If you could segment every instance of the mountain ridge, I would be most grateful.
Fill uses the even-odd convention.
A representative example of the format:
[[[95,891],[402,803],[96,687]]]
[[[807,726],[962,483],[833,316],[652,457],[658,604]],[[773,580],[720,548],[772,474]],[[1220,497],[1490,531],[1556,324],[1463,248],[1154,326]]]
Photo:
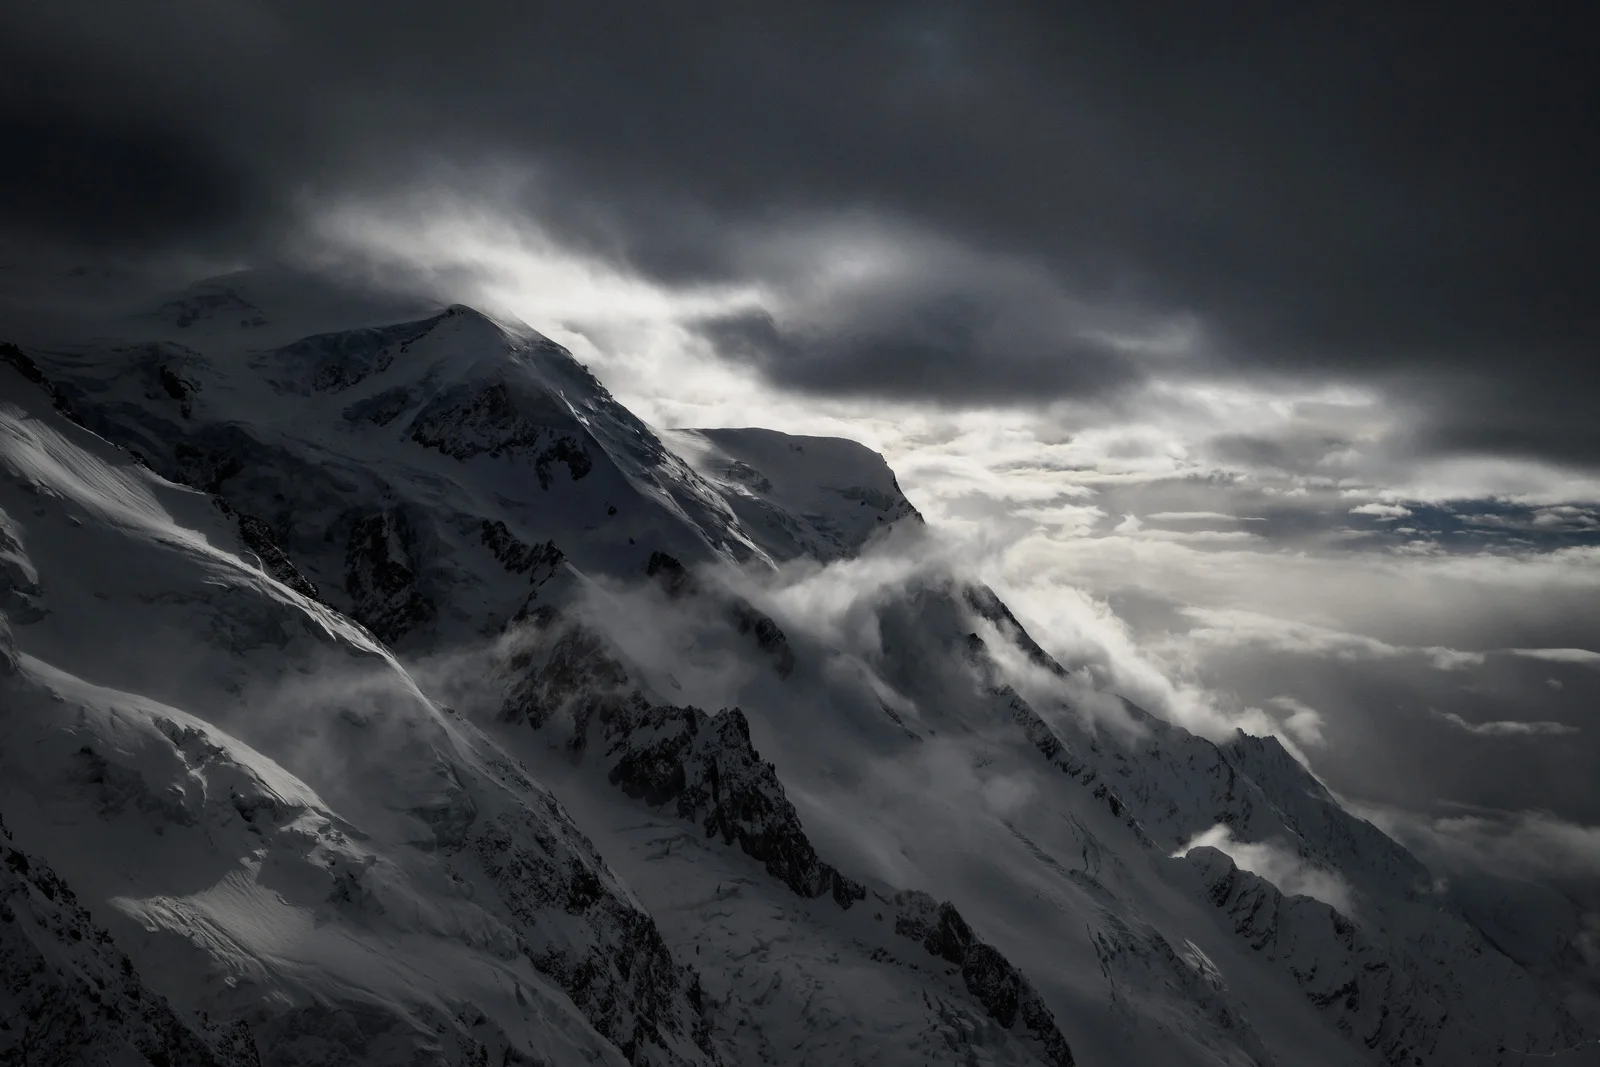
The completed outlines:
[[[180,1012],[219,1012],[250,1028],[265,1063],[378,1062],[532,1056],[556,1062],[954,1062],[1421,1063],[1585,1062],[1581,1031],[1525,972],[1430,895],[1426,867],[1338,804],[1270,738],[1212,744],[1127,704],[1128,736],[1095,728],[1085,681],[1049,658],[993,592],[965,578],[913,568],[884,587],[851,583],[849,567],[923,525],[881,457],[854,443],[753,430],[651,431],[557,345],[458,305],[330,330],[341,313],[279,280],[274,303],[235,276],[141,308],[123,338],[8,347],[1,373],[0,662],[11,750],[59,753],[30,767],[9,760],[0,805],[41,841],[53,825],[105,844],[112,827],[171,858],[182,840],[210,870],[174,887],[131,856],[112,872],[86,844],[53,837],[59,865]],[[1356,916],[1287,894],[1204,846],[1170,855],[1215,825],[1351,882]],[[1296,936],[1312,956],[1260,947],[1310,923],[1347,924],[1360,943]],[[221,998],[180,978],[194,966],[238,980]],[[843,608],[807,591],[832,569],[846,576]],[[226,901],[251,901],[276,924],[270,937]],[[326,947],[369,944],[370,972]],[[1288,926],[1262,926],[1262,907],[1284,913]]]

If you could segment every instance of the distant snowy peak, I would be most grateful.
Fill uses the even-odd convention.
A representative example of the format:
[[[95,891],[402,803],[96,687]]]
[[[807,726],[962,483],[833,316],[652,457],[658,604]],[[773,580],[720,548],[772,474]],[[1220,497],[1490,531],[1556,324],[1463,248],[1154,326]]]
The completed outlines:
[[[841,438],[798,436],[756,427],[670,430],[665,437],[701,475],[721,489],[746,528],[768,553],[779,559],[807,556],[826,561],[856,554],[870,540],[903,519],[921,525],[922,517],[905,497],[884,457],[857,442]]]

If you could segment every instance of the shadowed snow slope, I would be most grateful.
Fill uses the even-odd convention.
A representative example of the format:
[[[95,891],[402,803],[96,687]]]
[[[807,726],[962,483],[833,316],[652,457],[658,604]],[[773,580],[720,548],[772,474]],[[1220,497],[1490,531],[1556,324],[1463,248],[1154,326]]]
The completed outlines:
[[[902,494],[892,471],[880,455],[855,442],[843,439],[796,436],[759,428],[670,431],[665,438],[701,474],[721,489],[748,532],[776,559],[804,557],[827,561],[855,554],[891,524],[908,517],[918,524],[922,519]]]
[[[1276,741],[1242,736],[1218,746],[1129,705],[1046,656],[991,591],[916,552],[923,525],[880,457],[855,443],[750,429],[655,432],[627,412],[562,348],[464,307],[397,306],[282,273],[229,275],[72,327],[37,324],[0,350],[0,804],[17,858],[0,881],[0,954],[7,1021],[66,1002],[69,1043],[113,1063],[393,1064],[397,1063],[1431,1065],[1594,1064],[1597,1049],[1552,993],[1441,899],[1422,863],[1339,805]],[[1538,927],[1508,900],[1493,909],[1495,936]],[[1287,889],[1335,885],[1338,908]],[[0,1056],[22,1039],[8,1021]]]

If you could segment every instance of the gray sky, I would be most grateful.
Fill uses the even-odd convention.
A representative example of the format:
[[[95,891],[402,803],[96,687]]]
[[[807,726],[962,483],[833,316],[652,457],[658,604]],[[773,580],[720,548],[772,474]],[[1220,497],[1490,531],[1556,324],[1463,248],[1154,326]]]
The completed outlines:
[[[1275,729],[1338,790],[1426,822],[1469,808],[1481,822],[1428,823],[1477,834],[1537,809],[1578,830],[1600,823],[1595,660],[1506,649],[1600,649],[1600,433],[1595,429],[1600,331],[1600,132],[1594,18],[1588,3],[1396,5],[881,4],[609,4],[62,0],[0,7],[0,262],[18,276],[47,261],[115,262],[135,270],[289,257],[425,286],[515,312],[574,348],[628,404],[663,425],[754,423],[858,437],[887,453],[919,507],[973,550],[1055,651],[1102,665],[1117,687],[1200,730]],[[1549,834],[1552,866],[1600,870],[1593,834]]]

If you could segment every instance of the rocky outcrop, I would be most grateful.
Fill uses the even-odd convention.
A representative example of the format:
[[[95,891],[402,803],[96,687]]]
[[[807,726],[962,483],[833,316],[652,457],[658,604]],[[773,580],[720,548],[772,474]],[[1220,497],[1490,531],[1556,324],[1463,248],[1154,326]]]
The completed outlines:
[[[244,462],[240,451],[226,448],[208,448],[203,445],[181,440],[172,445],[173,464],[169,470],[174,480],[208,493],[222,494],[225,481],[244,470]]]
[[[796,664],[795,655],[788,642],[787,637],[775,621],[743,602],[735,602],[731,609],[736,628],[741,635],[751,636],[759,649],[773,661],[775,671],[780,678],[788,678],[793,674]]]
[[[669,597],[675,599],[699,592],[699,584],[677,558],[667,553],[658,550],[652,552],[646,564],[646,576],[654,580]]]
[[[503,521],[483,519],[481,523],[480,540],[510,573],[530,576],[530,581],[543,581],[566,557],[553,541],[548,540],[538,545],[528,545],[515,537]]]
[[[427,335],[440,322],[438,317],[414,322],[333,332],[309,336],[282,347],[265,358],[290,373],[286,380],[315,392],[340,392],[388,369],[399,355],[405,353],[415,341]]]
[[[8,615],[20,625],[43,617],[42,594],[36,569],[24,549],[19,529],[4,510],[0,508],[0,615]]]
[[[278,544],[271,528],[265,521],[250,515],[239,514],[238,521],[241,539],[260,559],[265,570],[288,587],[312,599],[318,599],[318,592],[314,583],[304,576]]]
[[[26,380],[42,389],[50,399],[54,408],[69,418],[76,418],[73,408],[65,392],[45,375],[34,360],[13,343],[0,342],[0,364],[8,365],[14,369]]]
[[[928,952],[958,967],[965,986],[997,1023],[1008,1029],[1018,1024],[1042,1046],[1049,1061],[1059,1067],[1071,1067],[1076,1062],[1052,1015],[1032,985],[1001,953],[978,937],[950,902],[940,903],[924,892],[909,890],[895,895],[895,933],[921,943]]]
[[[416,393],[412,388],[405,386],[396,386],[351,404],[343,410],[342,416],[346,421],[354,423],[369,422],[377,426],[385,426],[396,420],[416,402]]]
[[[194,387],[175,372],[170,366],[163,364],[158,368],[158,381],[165,394],[179,405],[180,415],[186,419],[192,417]]]
[[[510,653],[507,664],[511,682],[500,716],[509,721],[525,721],[538,730],[562,713],[570,718],[571,732],[567,745],[577,755],[587,747],[589,723],[597,714],[603,723],[610,716],[625,713],[629,706],[645,707],[642,696],[630,691],[626,669],[610,655],[602,638],[585,627],[567,624],[555,608],[545,605],[533,609],[522,621],[524,642]]]
[[[501,717],[541,728],[558,721],[571,730],[566,745],[576,755],[598,751],[613,785],[653,806],[670,805],[679,817],[698,823],[706,834],[738,846],[797,894],[810,898],[828,895],[844,908],[865,897],[865,889],[818,858],[782,788],[772,764],[761,760],[751,741],[744,713],[735,708],[712,716],[697,708],[650,704],[631,684],[626,668],[612,656],[604,640],[581,625],[566,623],[554,609],[545,607],[529,623],[539,646],[513,653],[507,664],[513,678]]]
[[[519,948],[537,970],[561,988],[600,1034],[615,1045],[631,1063],[676,1067],[696,1063],[719,1063],[697,975],[675,961],[650,916],[619,895],[604,877],[598,856],[563,848],[526,814],[508,813],[480,823],[472,832],[469,847],[511,913],[531,935],[551,928],[550,913],[559,913],[579,922],[589,935],[582,941],[519,939]]]
[[[960,588],[961,599],[971,611],[992,624],[1018,647],[1032,663],[1063,678],[1068,672],[1035,641],[995,592],[988,585],[962,584]]]
[[[436,615],[435,606],[419,587],[420,577],[413,559],[413,529],[403,510],[388,510],[356,517],[352,522],[346,542],[345,565],[345,589],[352,606],[352,614],[385,641],[394,642]]]
[[[699,823],[707,836],[718,835],[764,865],[767,872],[802,897],[830,896],[843,909],[865,898],[865,888],[818,858],[779,782],[773,764],[761,760],[750,739],[747,720],[739,709],[727,709],[713,717],[693,707],[655,706],[629,723],[610,723],[611,742],[607,747],[610,780],[630,795],[656,806],[671,804],[680,817]]]
[[[410,439],[461,461],[483,455],[492,458],[522,456],[531,461],[541,489],[550,489],[555,464],[564,464],[572,481],[580,480],[591,471],[593,462],[584,444],[564,428],[572,422],[569,414],[556,408],[550,398],[543,396],[519,396],[503,381],[451,388],[424,407],[411,424]]]
[[[20,665],[19,655],[11,628],[10,622],[5,612],[0,609],[0,680],[16,675]]]

